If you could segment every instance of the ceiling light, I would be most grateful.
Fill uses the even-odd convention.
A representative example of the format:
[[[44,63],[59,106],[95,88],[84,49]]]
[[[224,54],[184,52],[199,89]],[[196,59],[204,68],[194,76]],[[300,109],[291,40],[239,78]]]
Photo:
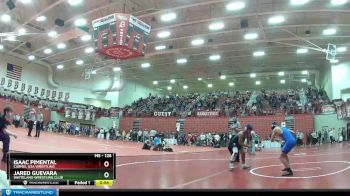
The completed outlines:
[[[155,85],[158,85],[158,81],[153,81],[154,86]]]
[[[284,76],[286,74],[283,72],[278,72],[279,77],[280,76]]]
[[[339,60],[335,59],[333,60],[331,60],[330,63],[334,64],[339,63]]]
[[[172,90],[172,88],[173,87],[169,86],[168,85],[167,90],[171,91],[169,90]]]
[[[250,76],[251,78],[255,78],[256,76],[256,74],[255,73],[251,73]]]
[[[171,79],[170,82],[170,83],[174,84],[176,82],[175,79]]]
[[[226,5],[226,9],[229,11],[235,11],[243,9],[245,7],[245,3],[241,1],[235,1],[237,2],[232,2]]]
[[[225,80],[226,78],[226,76],[225,75],[221,75],[220,78],[221,80]]]
[[[177,63],[179,64],[183,64],[187,63],[187,59],[183,58],[179,59],[177,59]]]
[[[306,83],[308,81],[305,79],[301,79],[302,84],[303,83]]]
[[[323,30],[323,35],[332,35],[336,34],[337,30],[333,28],[331,28]]]
[[[202,78],[198,78],[198,81],[202,81]]]
[[[248,33],[244,35],[244,38],[247,40],[253,40],[258,38],[258,34],[256,33]]]
[[[16,37],[14,36],[8,36],[7,35],[6,40],[11,41],[11,42],[16,41]]]
[[[183,89],[188,89],[188,87],[189,86],[185,85],[184,84]]]
[[[269,24],[279,24],[285,21],[285,18],[282,16],[276,16],[269,18],[268,21]]]
[[[98,71],[94,70],[90,73],[93,74],[95,75],[97,72]]]
[[[194,40],[190,43],[194,46],[196,46],[204,44],[204,40],[202,39],[196,39]]]
[[[52,49],[48,48],[49,49],[45,49],[44,52],[46,54],[51,54],[52,53]]]
[[[82,3],[84,1],[82,0],[68,0],[68,3],[73,6],[76,6]]]
[[[255,81],[256,85],[260,85],[261,83],[261,81],[256,81],[256,83]]]
[[[264,56],[265,54],[265,52],[263,51],[257,51],[253,53],[253,56],[260,57],[260,56]]]
[[[85,53],[89,54],[94,52],[94,48],[90,47],[86,48],[85,49]]]
[[[116,72],[121,71],[121,68],[119,67],[114,67],[113,70],[114,71]]]
[[[64,65],[60,64],[61,65],[57,65],[56,68],[59,69],[63,69],[64,67]]]
[[[49,37],[53,37],[57,36],[57,32],[55,31],[50,31],[48,34]]]
[[[77,65],[81,65],[85,63],[84,62],[83,60],[77,60],[76,63]]]
[[[74,25],[77,26],[77,27],[86,25],[87,21],[85,19],[81,18],[76,20],[75,19]]]
[[[20,2],[24,4],[28,4],[32,2],[32,0],[20,0]]]
[[[331,0],[331,4],[335,6],[343,5],[344,4],[348,2],[348,0]]]
[[[302,71],[303,76],[304,75],[307,75],[309,73],[307,72],[309,71],[306,70]]]
[[[297,54],[303,54],[308,53],[308,49],[302,48],[298,49],[297,50]]]
[[[4,48],[4,47],[1,43],[0,45],[0,50],[3,50]]]
[[[224,24],[223,22],[215,22],[217,23],[213,23],[209,25],[209,29],[213,31],[219,30],[223,29],[225,25]]]
[[[32,61],[33,59],[34,61],[35,57],[34,55],[30,55],[29,57],[28,55],[28,60]]]
[[[213,86],[213,84],[208,84],[208,86],[207,84],[208,88],[212,88]]]
[[[221,56],[219,55],[213,55],[208,58],[212,61],[216,61],[221,59]]]
[[[4,22],[10,22],[11,20],[11,16],[7,14],[3,14],[1,17],[1,20]]]
[[[172,21],[173,20],[177,18],[177,17],[176,13],[172,12],[171,13],[167,13],[162,15],[161,17],[161,21],[166,22]]]
[[[172,34],[168,31],[163,31],[161,32],[160,32],[156,35],[160,38],[166,38],[170,36]]]
[[[341,53],[342,52],[346,52],[347,51],[347,47],[339,47],[336,49],[338,50],[336,51]]]
[[[166,46],[164,45],[158,45],[160,46],[156,46],[155,49],[156,50],[162,50],[166,49]]]
[[[85,35],[81,37],[82,42],[83,41],[87,41],[91,40],[91,35]]]
[[[26,33],[26,29],[24,28],[20,28],[18,31],[19,36],[20,35],[24,35]]]
[[[284,80],[280,80],[281,85],[282,84],[285,84],[286,81]]]
[[[234,84],[235,83],[231,82],[230,81],[229,86],[234,86]]]
[[[38,22],[42,22],[46,20],[46,16],[40,16],[36,18],[37,23]]]
[[[62,43],[59,43],[57,46],[58,49],[65,49],[66,48],[66,44]]]
[[[303,5],[309,2],[309,0],[292,0],[290,1],[291,5],[297,5],[295,6],[302,5]]]
[[[141,66],[142,68],[146,68],[150,67],[150,63],[142,63]]]

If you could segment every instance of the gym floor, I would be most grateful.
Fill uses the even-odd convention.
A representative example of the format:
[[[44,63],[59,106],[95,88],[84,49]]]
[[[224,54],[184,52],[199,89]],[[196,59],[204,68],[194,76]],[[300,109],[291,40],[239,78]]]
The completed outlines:
[[[319,146],[296,148],[290,153],[290,159],[294,173],[293,177],[281,177],[282,166],[279,161],[279,149],[264,149],[255,155],[247,155],[247,163],[252,165],[252,169],[244,170],[238,167],[233,171],[228,171],[228,163],[229,155],[226,147],[217,149],[204,147],[174,146],[174,153],[141,150],[142,143],[125,142],[100,140],[93,138],[88,138],[64,135],[54,133],[42,132],[40,139],[26,136],[27,131],[23,129],[16,129],[12,130],[20,135],[17,140],[11,138],[11,151],[24,152],[103,152],[117,152],[117,180],[113,187],[99,187],[109,189],[153,189],[157,188],[168,189],[348,189],[350,185],[349,181],[350,177],[350,145],[346,142],[339,144],[330,144]],[[6,171],[6,164],[0,162],[0,168]],[[72,187],[58,187],[61,188],[88,188],[76,186]]]

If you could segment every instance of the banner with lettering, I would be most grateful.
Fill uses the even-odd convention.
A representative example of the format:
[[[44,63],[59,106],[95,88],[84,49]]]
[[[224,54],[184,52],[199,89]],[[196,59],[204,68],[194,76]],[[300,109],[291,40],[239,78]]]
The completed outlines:
[[[197,112],[197,116],[201,116],[204,117],[202,116],[211,117],[215,117],[219,116],[219,112],[217,111],[199,111],[201,112]]]
[[[7,87],[10,88],[12,85],[12,80],[10,78],[8,81]]]
[[[63,97],[63,92],[59,92],[58,97],[58,99],[62,99]]]
[[[39,87],[36,86],[34,89],[34,95],[37,95],[39,91]]]
[[[1,83],[0,83],[2,87],[5,83],[5,78],[3,76],[1,79]]]
[[[29,93],[29,95],[32,91],[32,85],[28,85],[27,93]]]
[[[50,96],[50,90],[46,90],[46,98],[49,98]]]
[[[19,86],[19,81],[15,81],[14,88],[14,90],[17,90]]]
[[[172,113],[173,112],[154,112],[154,116],[159,117],[170,117]]]
[[[22,92],[25,91],[25,87],[26,85],[27,84],[23,83],[21,85],[21,90]]]
[[[40,95],[42,98],[45,94],[45,89],[42,88],[41,91]]]
[[[322,108],[322,114],[332,114],[336,113],[335,106],[333,105],[323,105]]]
[[[52,91],[52,99],[55,99],[56,97],[56,91]]]

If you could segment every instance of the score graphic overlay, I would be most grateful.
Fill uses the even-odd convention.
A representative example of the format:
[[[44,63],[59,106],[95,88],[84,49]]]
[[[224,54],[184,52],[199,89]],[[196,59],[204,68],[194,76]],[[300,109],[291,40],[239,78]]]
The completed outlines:
[[[116,178],[116,153],[10,153],[8,163],[7,175],[11,185],[81,185],[112,186],[114,181]]]

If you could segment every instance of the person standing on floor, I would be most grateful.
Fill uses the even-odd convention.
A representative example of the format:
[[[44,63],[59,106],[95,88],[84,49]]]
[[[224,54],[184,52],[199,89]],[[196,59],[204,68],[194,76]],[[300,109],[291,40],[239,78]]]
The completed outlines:
[[[17,138],[17,134],[14,133],[7,129],[8,125],[10,125],[11,124],[9,120],[11,118],[13,111],[12,107],[6,106],[3,111],[3,115],[0,118],[0,141],[2,141],[3,145],[3,156],[1,160],[1,161],[6,162],[7,162],[7,153],[9,152],[10,140],[10,136],[13,136],[16,140]]]
[[[34,123],[36,122],[36,113],[34,108],[32,108],[29,114],[28,130],[28,135],[30,138],[31,136],[32,138],[31,133],[34,127]]]
[[[36,117],[36,132],[35,137],[38,137],[39,139],[40,133],[41,129],[42,131],[43,125],[43,113],[42,115],[41,111],[39,111]]]
[[[292,131],[285,127],[281,127],[277,125],[278,124],[274,122],[271,127],[272,131],[271,142],[273,142],[274,141],[276,136],[279,137],[285,141],[282,148],[280,158],[281,163],[284,165],[284,169],[282,171],[282,176],[291,176],[293,175],[293,171],[291,170],[290,163],[288,156],[288,154],[295,146],[297,142],[295,137]]]

